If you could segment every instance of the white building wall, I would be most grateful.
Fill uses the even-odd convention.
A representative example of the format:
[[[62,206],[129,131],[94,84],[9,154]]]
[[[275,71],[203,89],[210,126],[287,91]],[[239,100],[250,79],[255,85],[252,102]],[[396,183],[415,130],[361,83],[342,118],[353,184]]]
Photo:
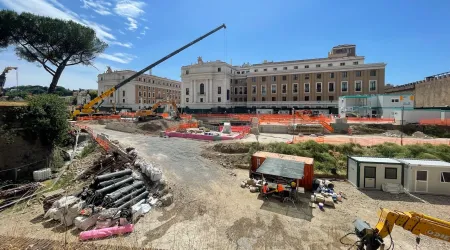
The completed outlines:
[[[401,177],[402,165],[389,164],[369,163],[360,163],[360,188],[364,188],[364,168],[365,166],[376,167],[376,179],[375,188],[377,189],[381,189],[382,184],[385,183],[401,184]],[[397,179],[385,179],[385,168],[397,168]]]
[[[407,110],[397,109],[390,112],[393,114],[393,118],[395,119],[395,124],[400,125],[402,124],[402,119],[403,117],[403,124],[414,123],[418,123],[423,119],[439,119],[441,116],[441,111],[439,110],[417,110],[419,109],[411,110]],[[402,117],[402,112],[403,112],[403,116]]]
[[[347,165],[348,171],[348,181],[352,183],[353,185],[357,186],[357,162],[355,160],[351,159],[349,159],[348,162],[348,167]]]

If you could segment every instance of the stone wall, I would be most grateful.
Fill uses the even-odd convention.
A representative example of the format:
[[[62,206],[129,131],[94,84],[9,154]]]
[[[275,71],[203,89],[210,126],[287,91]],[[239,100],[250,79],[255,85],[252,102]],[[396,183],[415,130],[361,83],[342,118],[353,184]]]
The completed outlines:
[[[427,81],[423,81],[415,85],[415,107],[441,107],[450,106],[450,76],[446,77],[442,77],[434,79]]]

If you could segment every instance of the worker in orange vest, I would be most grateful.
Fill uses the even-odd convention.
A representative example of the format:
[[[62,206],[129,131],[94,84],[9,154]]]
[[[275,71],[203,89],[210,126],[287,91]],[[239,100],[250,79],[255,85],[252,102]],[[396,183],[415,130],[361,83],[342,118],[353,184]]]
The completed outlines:
[[[265,182],[262,189],[263,197],[263,198],[268,199],[268,194],[270,193],[269,190],[268,184],[269,183]]]

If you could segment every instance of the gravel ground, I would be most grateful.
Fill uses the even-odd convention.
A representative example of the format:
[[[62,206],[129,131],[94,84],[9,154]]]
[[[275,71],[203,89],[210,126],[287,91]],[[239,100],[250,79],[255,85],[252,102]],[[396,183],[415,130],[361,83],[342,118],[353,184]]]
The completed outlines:
[[[376,211],[379,207],[420,212],[450,221],[449,197],[429,196],[420,196],[428,201],[432,204],[425,204],[406,195],[391,195],[380,191],[362,192],[345,182],[336,182],[336,190],[345,192],[348,198],[334,208],[322,210],[308,208],[308,193],[295,207],[290,204],[282,204],[276,200],[263,201],[255,194],[239,187],[240,182],[248,176],[248,172],[240,169],[230,170],[200,156],[202,149],[211,143],[177,138],[163,138],[132,134],[108,130],[99,125],[91,125],[95,131],[108,134],[110,138],[119,140],[121,144],[135,147],[141,156],[160,165],[166,178],[174,189],[175,201],[170,207],[162,209],[154,209],[136,224],[135,232],[127,236],[98,241],[104,244],[172,249],[345,249],[349,247],[339,243],[339,238],[353,230],[352,222],[359,217],[374,226],[378,219]],[[74,229],[67,230],[51,222],[41,220],[41,205],[34,205],[16,213],[0,214],[0,220],[6,222],[0,225],[0,235],[18,235],[24,237],[77,240],[78,232]],[[395,228],[392,234],[396,249],[415,249],[415,236],[400,228]],[[419,249],[450,249],[450,243],[431,239],[424,236]],[[350,237],[343,239],[348,243],[352,243],[357,239]]]

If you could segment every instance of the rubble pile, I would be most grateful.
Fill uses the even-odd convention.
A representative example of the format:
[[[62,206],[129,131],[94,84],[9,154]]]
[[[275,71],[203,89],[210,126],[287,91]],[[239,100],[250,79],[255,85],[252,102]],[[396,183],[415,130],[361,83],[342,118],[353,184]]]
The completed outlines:
[[[140,158],[136,150],[130,148],[126,150],[126,155],[135,160],[131,162],[127,162],[120,167],[117,166],[117,154],[105,157],[93,167],[101,165],[100,170],[91,170],[85,173],[88,175],[96,171],[98,172],[104,170],[103,164],[107,164],[110,173],[103,173],[100,175],[95,175],[91,184],[83,188],[81,192],[74,194],[61,197],[61,194],[51,195],[43,202],[45,214],[43,218],[48,218],[59,221],[66,226],[70,226],[74,225],[79,229],[85,232],[80,233],[80,240],[102,238],[118,234],[129,233],[134,230],[134,223],[142,216],[150,211],[152,207],[163,206],[169,206],[173,201],[173,197],[160,169]],[[51,206],[48,205],[52,201]]]
[[[388,137],[397,137],[399,138],[403,136],[403,137],[407,136],[407,135],[398,130],[389,130],[381,134]]]
[[[341,202],[343,201],[341,200],[346,199],[345,193],[341,192],[336,193],[334,189],[334,185],[331,181],[327,180],[314,179],[314,183],[313,188],[314,192],[311,196],[311,201],[310,206],[314,208],[316,203],[322,211],[324,208],[324,206],[335,208],[335,205],[339,203],[337,202]]]
[[[417,131],[413,133],[412,136],[412,137],[416,138],[427,139],[431,139],[434,137],[424,134],[426,133],[424,133],[420,131]]]
[[[259,192],[262,186],[262,180],[258,180],[250,178],[249,178],[244,181],[242,181],[240,185],[242,189],[243,188],[247,188],[253,193]]]

